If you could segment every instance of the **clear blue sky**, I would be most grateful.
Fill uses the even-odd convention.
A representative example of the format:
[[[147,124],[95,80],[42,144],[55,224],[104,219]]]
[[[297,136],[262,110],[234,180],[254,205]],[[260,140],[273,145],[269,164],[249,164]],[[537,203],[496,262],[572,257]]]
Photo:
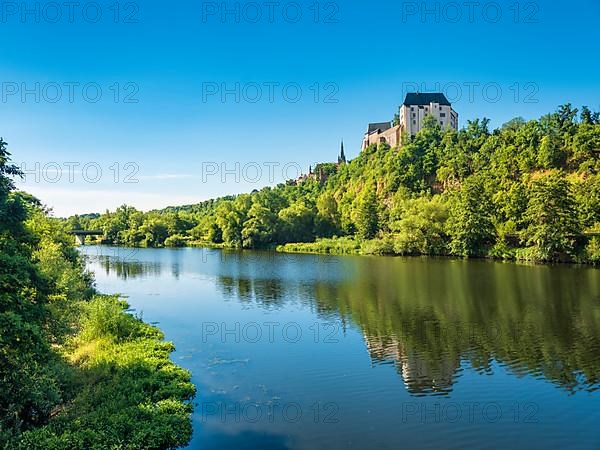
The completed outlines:
[[[283,180],[282,166],[289,163],[288,176],[318,161],[335,160],[343,136],[350,159],[359,152],[362,135],[368,122],[391,120],[406,91],[420,85],[422,91],[442,90],[449,94],[463,126],[468,119],[487,116],[495,127],[515,116],[534,118],[551,111],[564,102],[600,109],[600,61],[598,57],[598,26],[600,3],[596,0],[576,0],[569,2],[483,2],[470,6],[468,2],[354,2],[250,2],[148,1],[127,3],[101,2],[101,18],[93,4],[84,2],[72,7],[50,2],[2,2],[0,14],[0,131],[18,163],[25,162],[28,170],[43,169],[38,178],[32,172],[21,186],[39,197],[60,215],[97,211],[127,203],[145,209],[173,204],[190,203],[221,195],[247,191]],[[233,170],[239,161],[242,174],[239,183],[233,174],[212,174],[218,165]],[[276,163],[272,180],[265,164]],[[234,91],[222,98],[222,87]],[[259,164],[263,172],[259,177],[253,163]],[[103,95],[94,103],[98,86]],[[223,16],[223,6],[232,11]]]

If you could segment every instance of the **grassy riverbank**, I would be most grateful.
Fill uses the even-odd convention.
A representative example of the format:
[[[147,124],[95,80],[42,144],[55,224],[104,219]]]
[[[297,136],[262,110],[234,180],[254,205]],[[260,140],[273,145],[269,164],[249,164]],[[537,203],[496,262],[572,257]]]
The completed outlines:
[[[359,240],[351,237],[329,238],[318,239],[314,242],[304,243],[291,243],[277,246],[276,251],[286,253],[306,253],[346,255],[350,254],[357,255],[421,256],[438,256],[457,257],[448,252],[441,251],[426,251],[418,249],[418,242],[407,241],[404,237],[396,235],[389,235],[382,238],[367,240]],[[480,257],[508,261],[539,262],[537,250],[535,247],[515,247],[506,240],[502,240]],[[596,237],[587,238],[582,236],[581,240],[589,239],[589,243],[582,248],[579,259],[565,254],[556,261],[586,264],[600,264],[600,240]]]

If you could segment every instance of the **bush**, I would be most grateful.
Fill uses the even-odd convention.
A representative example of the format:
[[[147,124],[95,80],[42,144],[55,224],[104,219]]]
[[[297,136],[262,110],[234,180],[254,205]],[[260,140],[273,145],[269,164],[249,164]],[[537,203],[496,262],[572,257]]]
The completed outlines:
[[[394,254],[394,247],[392,239],[388,236],[383,238],[364,241],[361,246],[361,252],[366,255],[390,255]]]
[[[585,256],[584,260],[593,264],[600,264],[600,237],[594,235],[590,240],[585,249]]]
[[[329,238],[319,239],[315,242],[311,243],[291,243],[278,246],[276,250],[280,252],[303,253],[314,253],[337,254],[357,254],[360,250],[360,243],[352,238],[347,237],[335,238]]]
[[[97,339],[110,339],[116,341],[122,341],[132,337],[135,332],[139,330],[139,326],[137,319],[130,315],[123,313],[124,309],[128,308],[128,304],[116,296],[99,296],[93,301],[84,305],[84,314],[82,320],[82,330],[78,338],[85,343]]]
[[[167,247],[185,247],[189,239],[184,236],[177,234],[171,236],[166,239],[164,245]]]

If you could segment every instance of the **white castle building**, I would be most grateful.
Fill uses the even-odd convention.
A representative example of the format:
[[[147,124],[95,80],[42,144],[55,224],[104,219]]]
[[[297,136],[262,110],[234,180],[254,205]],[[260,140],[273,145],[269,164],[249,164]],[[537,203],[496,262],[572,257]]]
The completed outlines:
[[[423,120],[428,116],[433,116],[438,122],[442,128],[451,128],[458,131],[458,113],[453,110],[451,105],[443,93],[417,93],[407,93],[404,103],[400,106],[398,115],[399,123],[395,124],[392,122],[370,123],[363,140],[363,149],[372,144],[377,144],[381,142],[387,142],[392,148],[401,144],[401,137],[402,133],[412,136],[418,133],[423,127]]]

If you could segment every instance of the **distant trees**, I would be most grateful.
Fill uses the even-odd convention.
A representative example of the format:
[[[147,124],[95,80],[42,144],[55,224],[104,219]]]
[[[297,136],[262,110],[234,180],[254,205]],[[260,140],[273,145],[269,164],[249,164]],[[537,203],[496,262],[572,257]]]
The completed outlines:
[[[324,192],[318,197],[316,205],[317,210],[316,227],[316,235],[324,237],[329,237],[340,234],[342,232],[341,219],[337,201],[331,192]]]
[[[270,209],[257,202],[252,204],[249,211],[247,220],[244,222],[242,232],[242,246],[245,248],[264,248],[274,243],[277,235],[277,215]]]
[[[315,216],[314,209],[309,207],[304,201],[300,200],[281,210],[278,215],[281,225],[280,242],[308,242],[314,238],[314,234]]]

